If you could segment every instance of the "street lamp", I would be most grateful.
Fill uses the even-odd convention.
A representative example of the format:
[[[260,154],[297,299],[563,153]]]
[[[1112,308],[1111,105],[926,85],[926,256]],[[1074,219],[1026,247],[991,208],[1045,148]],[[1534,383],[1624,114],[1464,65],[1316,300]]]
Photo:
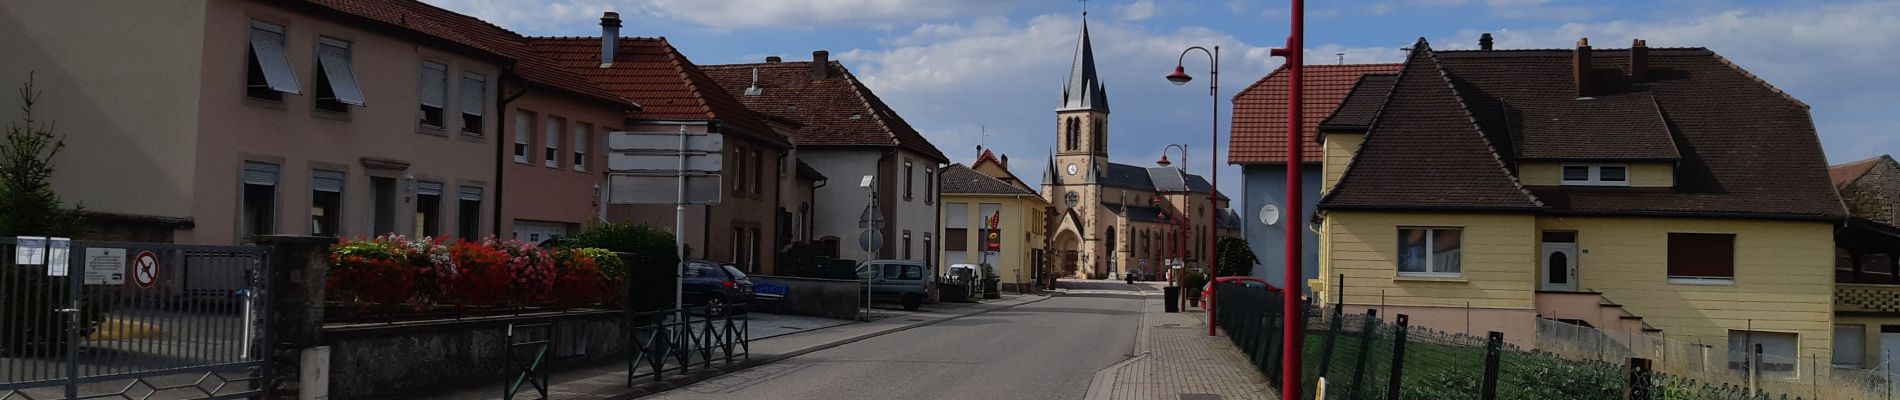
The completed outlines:
[[[1167,153],[1169,149],[1174,149],[1179,151],[1181,162],[1180,170],[1184,177],[1184,183],[1188,165],[1189,165],[1187,144],[1170,144],[1163,148],[1162,157],[1157,162],[1158,166],[1167,167],[1171,164],[1167,157]],[[1176,274],[1172,266],[1166,268],[1169,285],[1173,287],[1176,283]],[[1183,222],[1182,226],[1185,226],[1185,216],[1182,216]],[[1181,69],[1177,66],[1177,75]],[[1182,259],[1184,265],[1184,253]]]
[[[1270,49],[1270,56],[1285,57],[1288,75],[1287,140],[1287,183],[1285,210],[1286,227],[1285,282],[1283,308],[1283,348],[1302,349],[1304,336],[1303,319],[1294,317],[1303,313],[1304,309],[1300,296],[1303,290],[1295,290],[1294,285],[1303,282],[1301,240],[1304,236],[1300,202],[1303,195],[1301,168],[1303,147],[1303,101],[1302,92],[1303,66],[1304,0],[1290,0],[1290,35],[1286,38],[1286,47]],[[1290,351],[1282,353],[1282,399],[1302,399],[1302,351]]]
[[[1185,56],[1192,51],[1199,50],[1209,58],[1210,64],[1209,77],[1210,97],[1212,105],[1210,124],[1210,190],[1208,194],[1209,207],[1218,208],[1218,171],[1219,167],[1218,144],[1219,107],[1218,84],[1218,62],[1219,46],[1214,46],[1212,50],[1198,46],[1192,46],[1184,50],[1177,59],[1177,65],[1173,73],[1168,75],[1166,79],[1177,86],[1184,85],[1193,79],[1185,72],[1184,65]],[[1218,254],[1213,250],[1216,240],[1206,240],[1209,259],[1205,265],[1217,266]],[[1218,226],[1217,219],[1221,212],[1210,212],[1208,216],[1208,230],[1218,236]],[[1212,314],[1210,313],[1209,335],[1214,335]]]

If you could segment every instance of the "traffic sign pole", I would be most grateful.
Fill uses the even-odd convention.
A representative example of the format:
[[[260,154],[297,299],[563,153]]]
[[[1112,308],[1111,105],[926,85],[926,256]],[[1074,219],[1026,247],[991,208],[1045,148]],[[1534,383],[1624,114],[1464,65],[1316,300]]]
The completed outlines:
[[[677,179],[676,221],[675,234],[679,263],[676,269],[675,305],[678,312],[677,320],[682,322],[686,321],[685,306],[683,299],[683,281],[686,270],[688,256],[684,236],[686,212],[687,184],[687,178],[683,173]],[[684,125],[679,128],[678,149],[683,154],[688,147],[688,136]],[[687,164],[687,157],[681,155],[678,161],[678,171],[685,172]]]

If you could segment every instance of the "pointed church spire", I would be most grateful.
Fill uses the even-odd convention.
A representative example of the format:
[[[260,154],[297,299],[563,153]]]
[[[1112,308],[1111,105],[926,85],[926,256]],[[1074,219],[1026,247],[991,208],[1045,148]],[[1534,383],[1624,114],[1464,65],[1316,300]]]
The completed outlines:
[[[1060,110],[1093,110],[1105,113],[1109,112],[1108,101],[1105,89],[1097,74],[1086,23],[1086,12],[1084,14],[1079,42],[1077,46],[1069,78],[1062,91],[1063,102]]]

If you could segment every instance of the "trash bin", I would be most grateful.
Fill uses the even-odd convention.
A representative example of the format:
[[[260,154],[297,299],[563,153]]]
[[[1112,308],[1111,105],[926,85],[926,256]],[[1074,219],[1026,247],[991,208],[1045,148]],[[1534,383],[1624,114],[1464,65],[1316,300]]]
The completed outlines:
[[[1164,290],[1164,311],[1170,313],[1175,313],[1180,311],[1180,298],[1181,288],[1178,286],[1167,286],[1163,288]]]
[[[982,298],[987,299],[1001,299],[1000,280],[992,279],[986,279],[981,282]]]

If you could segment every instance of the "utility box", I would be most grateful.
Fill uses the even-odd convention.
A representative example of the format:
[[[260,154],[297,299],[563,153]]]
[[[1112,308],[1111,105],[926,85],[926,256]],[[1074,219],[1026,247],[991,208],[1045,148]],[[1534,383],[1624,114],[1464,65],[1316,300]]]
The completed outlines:
[[[329,394],[330,347],[325,346],[302,349],[300,356],[299,400],[329,400]]]
[[[1164,292],[1164,311],[1170,313],[1180,312],[1180,298],[1181,288],[1178,286],[1167,286],[1163,288]]]

